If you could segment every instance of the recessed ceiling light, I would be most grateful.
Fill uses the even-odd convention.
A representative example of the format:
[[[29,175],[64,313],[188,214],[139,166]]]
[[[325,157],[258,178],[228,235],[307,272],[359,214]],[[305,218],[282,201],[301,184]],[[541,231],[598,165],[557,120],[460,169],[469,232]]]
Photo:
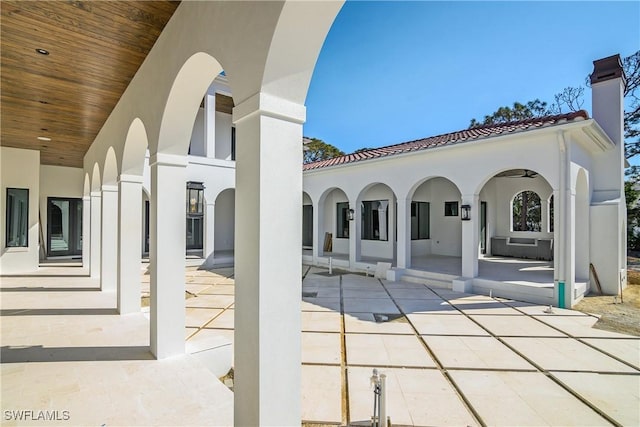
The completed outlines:
[[[39,140],[44,141],[51,141],[51,138],[42,136],[40,136],[36,138]]]
[[[48,131],[48,129],[46,128],[41,128],[42,131]]]
[[[48,101],[40,100],[37,102],[44,104],[49,104],[49,103]]]
[[[35,51],[40,54],[43,55],[49,55],[49,51],[46,50],[41,48],[36,48]]]

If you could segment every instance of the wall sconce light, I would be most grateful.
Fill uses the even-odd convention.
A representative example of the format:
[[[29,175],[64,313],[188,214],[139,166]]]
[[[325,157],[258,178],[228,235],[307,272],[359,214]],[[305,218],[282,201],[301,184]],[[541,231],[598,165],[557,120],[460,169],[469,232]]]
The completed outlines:
[[[349,209],[348,212],[348,218],[350,221],[354,220],[354,215],[355,211],[353,209]]]
[[[471,206],[469,205],[462,205],[461,208],[461,220],[466,221],[466,220],[470,220]]]

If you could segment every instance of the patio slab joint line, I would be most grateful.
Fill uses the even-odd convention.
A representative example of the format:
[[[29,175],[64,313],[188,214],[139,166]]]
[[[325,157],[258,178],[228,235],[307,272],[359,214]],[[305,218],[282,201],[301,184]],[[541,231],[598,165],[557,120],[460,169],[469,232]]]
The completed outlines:
[[[572,395],[607,421],[616,426],[622,427],[622,425],[570,387],[556,377],[549,371],[543,368],[527,357],[494,333],[457,307],[457,306],[453,304],[451,305],[462,314],[512,351],[534,366],[541,373]],[[563,339],[575,339],[565,332],[560,330],[558,331],[568,336]],[[499,300],[492,298],[497,302],[510,308],[510,306]],[[435,293],[449,303],[449,299],[443,296],[439,295],[436,291],[432,290]],[[533,317],[524,312],[517,310],[526,316]]]
[[[347,427],[350,423],[349,398],[347,363],[346,340],[346,330],[344,316],[343,281],[342,274],[339,277],[340,301],[340,332],[341,354],[341,376],[343,387],[341,387],[342,391],[342,419]]]
[[[604,350],[597,347],[588,342],[584,341],[585,338],[577,337],[569,333],[564,331],[553,325],[545,323],[536,316],[531,315],[515,307],[511,307],[517,311],[527,316],[532,318],[546,326],[551,328],[566,335],[571,338],[576,340],[581,343],[619,362],[632,368],[640,373],[640,368],[614,355],[609,353]],[[627,339],[625,338],[619,338],[601,338],[604,339]],[[587,315],[591,316],[590,314]]]
[[[458,385],[449,374],[435,354],[426,342],[426,341],[420,338],[421,336],[417,329],[407,315],[397,303],[381,279],[378,279],[380,284],[388,295],[391,300],[396,307],[404,316],[423,346],[434,361],[438,370],[440,371],[443,376],[451,385],[456,394],[459,396],[463,404],[471,414],[482,427],[487,427],[487,425],[481,417],[480,415],[471,404]],[[425,284],[425,288],[434,291]]]

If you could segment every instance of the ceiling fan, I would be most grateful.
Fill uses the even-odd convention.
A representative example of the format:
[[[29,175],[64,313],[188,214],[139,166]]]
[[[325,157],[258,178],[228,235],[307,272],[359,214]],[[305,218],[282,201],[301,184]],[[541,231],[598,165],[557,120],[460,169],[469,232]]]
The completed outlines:
[[[525,169],[514,169],[505,171],[496,175],[497,177],[520,178],[536,178],[538,175],[538,173],[531,170]]]

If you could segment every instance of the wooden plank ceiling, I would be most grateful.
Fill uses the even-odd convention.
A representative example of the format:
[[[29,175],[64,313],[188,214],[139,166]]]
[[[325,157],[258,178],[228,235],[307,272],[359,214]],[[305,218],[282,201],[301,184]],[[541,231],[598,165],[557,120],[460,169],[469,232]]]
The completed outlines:
[[[174,1],[13,1],[1,0],[0,5],[0,67],[1,75],[0,144],[4,146],[40,150],[42,164],[78,167],[82,167],[84,155],[180,2]],[[35,49],[45,49],[49,54],[38,54]]]

